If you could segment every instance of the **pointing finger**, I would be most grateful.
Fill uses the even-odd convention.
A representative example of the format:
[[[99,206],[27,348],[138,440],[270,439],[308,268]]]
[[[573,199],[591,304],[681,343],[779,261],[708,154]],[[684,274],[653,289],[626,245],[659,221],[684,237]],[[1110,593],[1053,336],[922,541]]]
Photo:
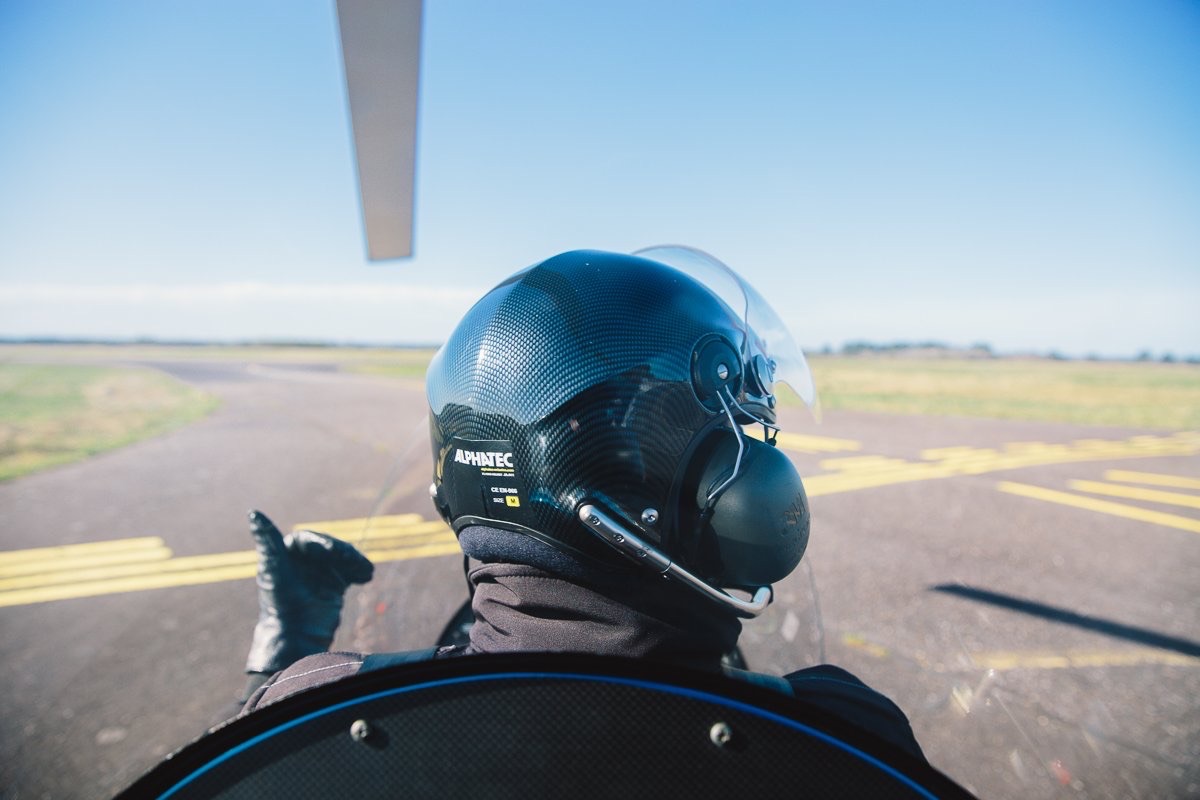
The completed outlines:
[[[264,560],[277,561],[286,557],[286,548],[281,534],[273,522],[264,514],[257,510],[251,510],[248,514],[252,538],[253,537],[259,554]]]

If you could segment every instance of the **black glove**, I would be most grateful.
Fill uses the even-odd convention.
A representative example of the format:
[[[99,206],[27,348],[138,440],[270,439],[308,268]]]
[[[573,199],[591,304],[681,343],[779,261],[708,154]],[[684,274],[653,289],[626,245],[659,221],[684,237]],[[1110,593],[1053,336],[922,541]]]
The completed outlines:
[[[247,673],[272,673],[285,668],[302,657],[328,650],[339,624],[344,592],[350,584],[369,582],[373,573],[373,564],[351,544],[322,533],[305,530],[282,536],[276,526],[262,512],[250,511],[249,519],[258,554],[257,582],[260,611],[246,665]]]

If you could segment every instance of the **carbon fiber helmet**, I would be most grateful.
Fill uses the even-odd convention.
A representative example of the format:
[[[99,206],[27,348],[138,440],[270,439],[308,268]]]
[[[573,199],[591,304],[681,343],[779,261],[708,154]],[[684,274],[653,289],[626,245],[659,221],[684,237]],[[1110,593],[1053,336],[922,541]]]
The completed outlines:
[[[568,251],[519,272],[490,291],[470,309],[432,361],[426,373],[435,477],[430,490],[439,511],[456,532],[475,524],[519,532],[580,560],[631,565],[624,557],[677,579],[745,617],[759,613],[770,600],[769,585],[790,573],[800,561],[808,541],[809,513],[803,485],[791,462],[775,446],[777,383],[786,381],[810,406],[815,398],[808,368],[784,327],[759,294],[715,258],[689,248],[661,246],[630,255],[595,251]],[[748,437],[742,426],[763,424],[763,440]],[[755,594],[749,602],[728,593],[725,588],[747,589]]]

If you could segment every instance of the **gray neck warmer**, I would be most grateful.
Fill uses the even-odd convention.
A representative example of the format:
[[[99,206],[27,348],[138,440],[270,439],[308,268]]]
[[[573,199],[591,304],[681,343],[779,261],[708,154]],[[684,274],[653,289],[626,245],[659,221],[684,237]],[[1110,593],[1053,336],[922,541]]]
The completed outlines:
[[[721,656],[735,646],[742,627],[739,620],[710,606],[701,598],[689,597],[681,587],[650,576],[650,580],[629,579],[622,589],[593,587],[526,564],[484,563],[470,572],[469,578],[474,588],[472,605],[476,622],[471,630],[469,653],[528,651],[579,652],[666,660],[704,668],[718,669]]]

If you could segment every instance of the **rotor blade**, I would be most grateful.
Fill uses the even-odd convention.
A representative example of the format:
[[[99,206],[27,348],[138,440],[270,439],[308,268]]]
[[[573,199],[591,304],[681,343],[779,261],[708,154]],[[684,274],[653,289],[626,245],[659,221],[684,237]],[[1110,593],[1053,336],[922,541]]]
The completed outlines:
[[[370,260],[408,257],[412,254],[416,132],[421,31],[422,0],[337,0],[338,14],[368,252]]]

